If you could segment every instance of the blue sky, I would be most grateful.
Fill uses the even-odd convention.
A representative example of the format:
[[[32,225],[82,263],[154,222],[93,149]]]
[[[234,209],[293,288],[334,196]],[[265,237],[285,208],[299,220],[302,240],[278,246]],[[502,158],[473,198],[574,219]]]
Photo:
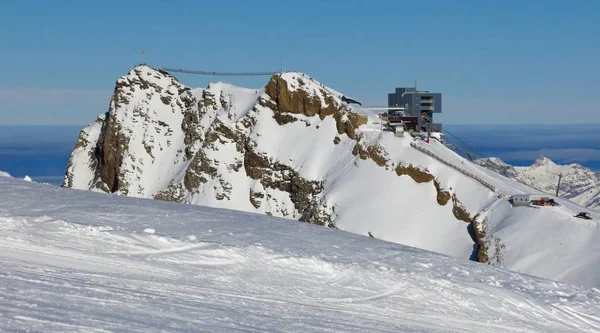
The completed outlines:
[[[444,93],[442,122],[458,124],[600,123],[600,1],[359,1],[355,0],[337,1],[64,1],[0,1],[0,125],[20,124],[81,125],[91,122],[97,114],[105,112],[117,78],[142,60],[141,49],[146,52],[143,60],[151,65],[215,71],[247,71],[278,70],[282,56],[286,68],[305,72],[327,85],[367,104],[385,104],[387,93],[396,86],[409,85],[417,79],[420,88]],[[220,80],[251,87],[264,87],[268,78],[219,78],[180,75],[180,81],[192,86],[205,86],[209,81]]]

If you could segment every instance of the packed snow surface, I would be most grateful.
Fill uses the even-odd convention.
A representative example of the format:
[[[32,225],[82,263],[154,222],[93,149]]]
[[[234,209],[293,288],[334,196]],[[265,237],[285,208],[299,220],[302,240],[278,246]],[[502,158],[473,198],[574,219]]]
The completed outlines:
[[[518,274],[487,265],[470,262],[332,229],[250,213],[77,191],[0,177],[0,331],[64,331],[75,332],[126,331],[130,332],[175,331],[238,332],[244,331],[289,332],[595,332],[600,331],[600,292],[596,289],[586,290],[565,284]]]

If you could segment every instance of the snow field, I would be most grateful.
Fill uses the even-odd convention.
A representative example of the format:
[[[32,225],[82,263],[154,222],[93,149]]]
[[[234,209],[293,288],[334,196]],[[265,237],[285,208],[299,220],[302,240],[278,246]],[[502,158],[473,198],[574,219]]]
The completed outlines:
[[[0,179],[0,331],[128,331],[133,332],[166,331],[373,332],[592,332],[600,330],[600,292],[522,275],[496,268],[322,227],[249,213],[139,199],[133,199],[59,188],[8,178]]]

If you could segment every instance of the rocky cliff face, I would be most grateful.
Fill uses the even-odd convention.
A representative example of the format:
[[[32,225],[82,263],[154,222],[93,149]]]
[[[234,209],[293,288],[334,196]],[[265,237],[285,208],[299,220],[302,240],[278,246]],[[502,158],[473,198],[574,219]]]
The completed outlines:
[[[466,258],[473,254],[473,241],[466,230],[474,215],[492,199],[488,190],[469,180],[462,185],[455,182],[461,175],[409,147],[410,138],[402,139],[381,130],[376,118],[360,112],[344,102],[341,94],[300,73],[283,73],[274,75],[263,89],[245,89],[222,83],[214,83],[203,89],[190,89],[165,72],[145,66],[138,66],[117,81],[108,112],[82,131],[70,159],[63,186],[118,194],[249,211],[331,226],[392,241]]]
[[[537,189],[542,192],[554,195],[557,187],[559,174],[563,173],[559,193],[559,197],[568,199],[585,207],[596,210],[600,210],[600,173],[594,171],[579,164],[562,165],[558,165],[548,158],[540,156],[530,167],[517,167],[509,165],[497,158],[491,158],[476,160],[478,164]]]
[[[124,195],[228,207],[227,202],[234,201],[236,208],[307,221],[325,225],[333,225],[332,208],[322,203],[319,195],[323,190],[323,179],[307,179],[294,167],[261,150],[257,142],[263,134],[264,116],[270,117],[279,125],[300,122],[306,127],[312,126],[315,115],[321,121],[328,117],[333,119],[338,133],[356,140],[356,127],[366,123],[366,117],[353,114],[335,93],[306,76],[295,73],[275,74],[264,89],[244,89],[222,83],[212,84],[205,89],[192,90],[182,85],[168,73],[145,66],[138,66],[117,81],[108,112],[82,131],[70,159],[63,186],[96,190]]]

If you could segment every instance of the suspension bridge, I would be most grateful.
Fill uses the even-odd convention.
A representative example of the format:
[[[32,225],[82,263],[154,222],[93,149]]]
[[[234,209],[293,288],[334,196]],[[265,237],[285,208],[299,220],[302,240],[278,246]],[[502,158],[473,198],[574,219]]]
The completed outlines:
[[[372,111],[397,111],[404,110],[404,108],[403,107],[399,107],[379,106],[361,106],[362,111],[363,110]]]
[[[283,67],[280,71],[245,72],[228,72],[206,71],[194,70],[175,68],[159,67],[160,70],[171,73],[177,73],[198,75],[219,76],[271,76],[278,73],[291,72],[289,71],[283,71]],[[454,139],[452,143],[448,142],[444,143],[448,148],[462,153],[466,156],[468,160],[473,161],[474,158],[479,159],[487,157],[477,149],[469,145],[458,137],[444,128],[443,133],[450,136]],[[462,173],[472,178],[492,191],[495,191],[495,187],[476,176],[451,164],[429,151],[415,145],[411,144],[412,147],[439,160],[443,163],[452,166]],[[401,107],[378,106],[363,106],[362,109],[369,111],[401,111],[405,109]],[[556,194],[558,197],[558,190],[562,176],[560,173]],[[492,168],[489,165],[485,167]]]
[[[162,70],[171,73],[177,73],[198,75],[219,76],[271,76],[278,73],[288,72],[290,71],[273,71],[251,72],[229,72],[207,71],[193,70],[177,68],[159,67]],[[471,162],[474,158],[484,158],[485,156],[478,150],[470,146],[445,129],[442,131],[453,138],[455,142],[453,143],[445,143],[448,148],[462,152]],[[401,111],[405,109],[402,107],[378,106],[363,106],[362,109],[368,111]],[[458,141],[461,145],[457,144]]]
[[[194,70],[182,69],[170,68],[162,67],[161,70],[171,73],[176,73],[191,74],[200,75],[223,76],[271,76],[278,73],[282,73],[283,71],[270,72],[266,71],[262,72],[227,72],[205,71]]]
[[[227,72],[207,71],[193,70],[177,68],[160,67],[159,69],[170,73],[176,73],[213,76],[271,76],[278,73],[291,72],[282,70],[278,71],[246,72]],[[485,156],[481,152],[465,143],[455,135],[444,129],[444,134],[451,136],[455,142],[451,143],[446,142],[445,145],[449,148],[453,150],[462,152],[471,161],[475,158],[484,158]],[[429,151],[411,144],[414,148],[438,159],[442,162],[456,168],[464,174],[474,179],[486,187],[495,192],[495,187],[472,174],[454,166]],[[405,109],[401,107],[379,106],[363,106],[362,109],[369,111],[402,111]],[[457,144],[458,141],[461,145]]]

